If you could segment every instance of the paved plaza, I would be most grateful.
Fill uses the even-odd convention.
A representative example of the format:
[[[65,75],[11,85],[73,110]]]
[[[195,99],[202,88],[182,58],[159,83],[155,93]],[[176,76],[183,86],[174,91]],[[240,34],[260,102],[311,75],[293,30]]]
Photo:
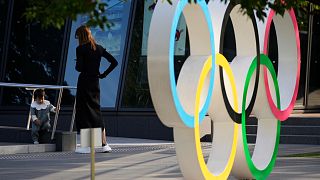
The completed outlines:
[[[96,180],[105,179],[111,180],[124,179],[161,179],[165,180],[170,179],[183,179],[177,160],[174,143],[167,141],[159,141],[140,139],[109,137],[108,141],[113,149],[113,153],[96,153]],[[77,154],[73,152],[48,152],[46,153],[36,153],[8,155],[0,155],[0,179],[6,180],[33,179],[50,179],[69,180],[67,179],[77,180],[90,179],[90,154]],[[280,145],[279,152],[275,167],[269,178],[277,180],[282,179],[292,179],[303,180],[320,179],[320,158],[315,157],[311,158],[299,157],[289,157],[289,155],[303,153],[320,152],[320,146],[312,145]],[[205,156],[211,147],[209,143],[202,143]],[[232,176],[228,179],[234,179]]]

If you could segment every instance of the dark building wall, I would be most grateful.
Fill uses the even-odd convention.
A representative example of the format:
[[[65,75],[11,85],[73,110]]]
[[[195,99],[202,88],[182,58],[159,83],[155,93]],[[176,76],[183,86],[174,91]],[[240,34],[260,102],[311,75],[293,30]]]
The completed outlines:
[[[107,129],[107,134],[112,136],[129,137],[139,138],[154,139],[172,140],[173,138],[172,129],[165,126],[161,123],[157,116],[155,112],[118,112],[116,113],[104,113],[103,117],[106,123]]]
[[[108,137],[109,136],[129,137],[134,138],[156,139],[165,140],[173,140],[173,134],[172,129],[165,126],[161,123],[155,112],[103,112],[103,118],[105,122]],[[15,127],[19,127],[26,128],[27,124],[28,114],[28,110],[20,111],[12,111],[6,110],[4,111],[0,111],[0,126]],[[71,123],[72,115],[72,111],[68,110],[62,110],[59,115],[57,123],[57,130],[69,131]],[[51,117],[51,124],[53,124],[54,116],[53,114]],[[74,131],[76,131],[75,126],[74,127]]]

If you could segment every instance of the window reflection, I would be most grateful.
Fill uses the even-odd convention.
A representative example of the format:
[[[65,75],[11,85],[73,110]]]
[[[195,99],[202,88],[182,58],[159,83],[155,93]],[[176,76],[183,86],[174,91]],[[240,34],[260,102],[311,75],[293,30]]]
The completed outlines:
[[[103,46],[111,54],[115,57],[119,64],[108,76],[100,81],[101,95],[101,107],[115,107],[118,90],[121,69],[124,56],[128,24],[129,17],[131,5],[131,1],[107,0],[101,1],[108,4],[106,12],[107,17],[109,21],[113,23],[113,25],[110,29],[106,28],[104,32],[98,27],[90,29],[97,43]],[[64,84],[71,86],[76,86],[79,73],[75,69],[75,58],[76,60],[75,50],[78,45],[78,41],[74,39],[74,35],[76,30],[79,26],[85,24],[89,20],[89,16],[79,16],[77,21],[73,22],[71,32],[69,44],[67,64],[65,74],[65,80]],[[66,95],[66,99],[64,99],[62,103],[72,105],[73,101],[76,91],[74,90],[68,95]],[[109,66],[109,62],[102,57],[100,69],[100,72],[102,72]]]
[[[147,0],[143,1],[137,1],[134,23],[131,42],[130,47],[128,63],[126,73],[124,88],[122,97],[121,108],[153,108],[152,102],[149,89],[147,73],[147,45],[149,33],[149,29],[152,15],[155,4],[155,1],[151,0]],[[174,59],[175,67],[174,66],[176,80],[184,62],[189,55],[189,50],[188,33],[185,21],[183,16],[181,16],[179,22],[177,29],[175,45],[175,55]]]
[[[3,48],[5,27],[7,11],[8,7],[8,2],[4,0],[0,0],[0,62],[2,62],[2,58]]]
[[[223,48],[222,53],[226,58],[229,61],[227,62],[232,62],[232,61],[236,55],[237,54],[236,49],[236,43],[234,29],[233,24],[231,18],[228,18],[225,30],[224,34],[225,33],[226,35],[224,36],[223,43]]]
[[[306,104],[303,104],[305,97],[306,76],[307,74],[306,70],[307,64],[307,57],[308,39],[308,32],[306,31],[300,31],[300,35],[299,33],[300,39],[301,57],[300,71],[300,75],[299,88],[296,103],[295,105],[298,106],[302,106]]]
[[[58,80],[59,65],[61,60],[61,54],[63,38],[63,30],[51,29],[43,30],[39,23],[26,23],[25,19],[22,15],[25,9],[26,2],[17,1],[14,5],[10,38],[5,74],[5,81],[8,82],[22,83],[39,84],[57,84]],[[7,105],[17,105],[28,104],[30,103],[31,93],[22,88],[6,88],[4,92],[2,104]],[[55,97],[55,92],[47,93],[49,97]]]
[[[316,14],[315,16],[314,14],[313,25],[313,30],[312,49],[311,55],[310,70],[310,80],[309,85],[308,104],[310,106],[320,106],[320,81],[319,76],[320,62],[320,54],[319,50],[320,42],[320,15]]]

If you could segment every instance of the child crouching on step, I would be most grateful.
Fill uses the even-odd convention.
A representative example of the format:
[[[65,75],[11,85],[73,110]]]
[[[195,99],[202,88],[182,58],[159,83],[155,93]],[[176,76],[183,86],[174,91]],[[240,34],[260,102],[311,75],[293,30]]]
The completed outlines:
[[[34,92],[34,100],[31,104],[31,109],[32,129],[31,134],[34,144],[39,144],[39,133],[40,131],[49,132],[51,126],[50,123],[50,112],[52,112],[56,113],[57,109],[47,100],[45,100],[45,91],[42,89],[36,89]]]

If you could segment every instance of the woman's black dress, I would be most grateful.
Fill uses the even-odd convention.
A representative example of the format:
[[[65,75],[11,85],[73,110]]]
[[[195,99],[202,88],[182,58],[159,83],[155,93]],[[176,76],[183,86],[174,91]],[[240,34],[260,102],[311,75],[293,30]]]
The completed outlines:
[[[115,58],[111,55],[100,45],[96,45],[96,50],[92,50],[90,43],[86,43],[88,44],[81,45],[77,47],[76,52],[77,59],[76,60],[76,70],[80,72],[78,79],[77,87],[76,102],[76,116],[75,116],[77,131],[80,132],[80,129],[89,128],[94,128],[99,127],[104,128],[104,123],[102,119],[100,107],[100,89],[99,80],[105,77],[116,67],[118,63]],[[107,70],[100,75],[99,69],[100,65],[101,57],[105,58],[111,63]]]

